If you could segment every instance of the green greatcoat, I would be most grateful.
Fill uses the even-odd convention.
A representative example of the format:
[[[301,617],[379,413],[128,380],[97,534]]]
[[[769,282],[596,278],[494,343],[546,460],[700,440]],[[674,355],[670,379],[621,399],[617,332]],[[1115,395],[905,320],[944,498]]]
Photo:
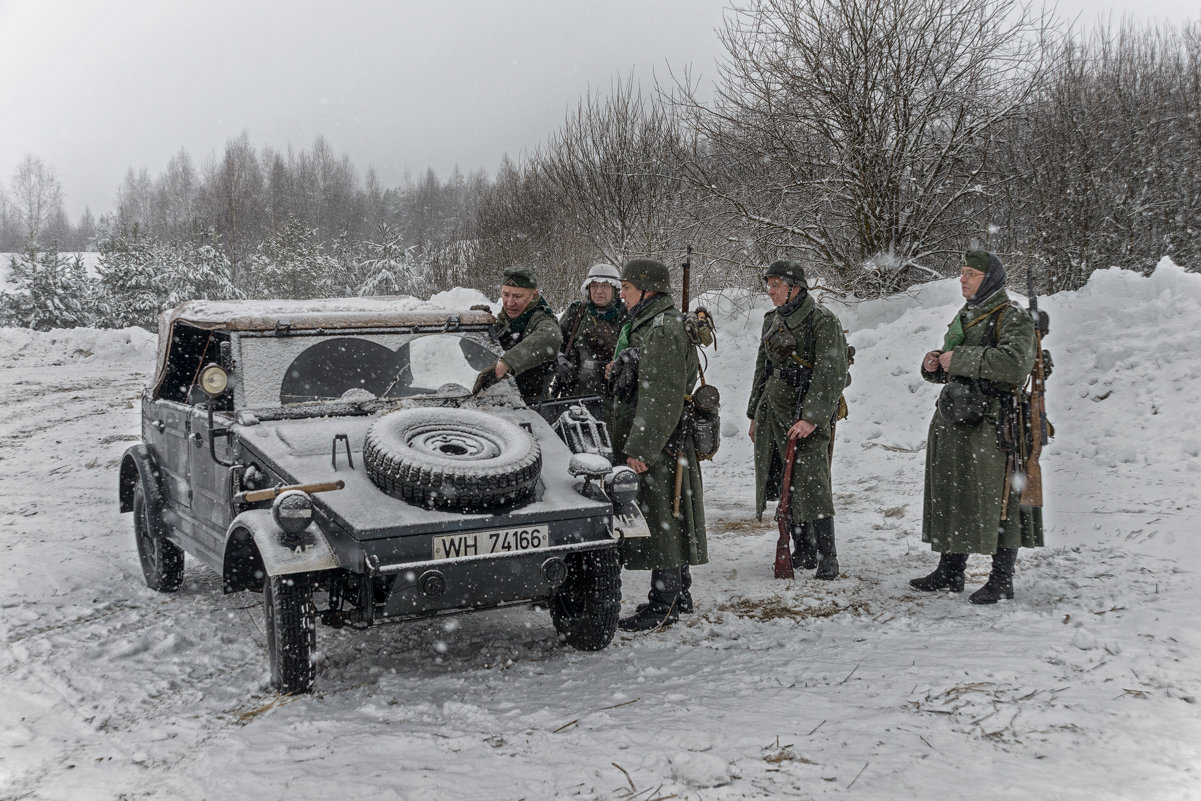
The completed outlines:
[[[564,388],[563,396],[607,395],[605,367],[611,361],[621,327],[625,320],[625,309],[620,299],[615,299],[604,309],[597,308],[591,299],[574,302],[560,319],[563,342],[571,341],[571,349],[578,367],[578,378],[573,386]],[[578,318],[579,325],[572,340],[572,332]]]
[[[684,410],[685,395],[691,392],[698,378],[698,357],[669,296],[662,294],[651,297],[629,322],[628,347],[639,349],[637,395],[633,403],[617,400],[614,404],[613,442],[617,464],[624,464],[629,456],[646,463],[650,469],[640,475],[638,502],[650,528],[651,537],[630,539],[624,543],[623,558],[626,569],[647,570],[704,564],[708,561],[704,519],[702,477],[693,442],[683,450],[685,473],[683,477],[679,520],[672,513],[677,459],[665,450]]]
[[[557,321],[545,300],[539,296],[521,315],[511,319],[501,310],[494,325],[494,331],[504,351],[501,357],[515,377],[519,391],[528,405],[539,401],[562,343],[562,335]]]
[[[1011,491],[1007,508],[1008,521],[1001,521],[1006,454],[998,448],[996,426],[1001,400],[991,396],[984,422],[969,430],[947,422],[936,409],[928,430],[925,476],[922,539],[938,552],[993,554],[998,548],[1039,547],[1043,544],[1040,509],[1018,508],[1019,490]],[[998,390],[1010,390],[1024,383],[1033,366],[1035,345],[1033,321],[1025,310],[1012,303],[1003,288],[972,308],[964,307],[956,316],[963,329],[963,342],[954,348],[949,371],[921,372],[925,380],[940,384],[955,376],[995,381]],[[988,336],[988,316],[999,308],[1003,308],[993,337]]]
[[[755,425],[756,517],[761,520],[769,496],[778,497],[787,442],[787,431],[797,420],[798,391],[781,377],[783,364],[776,364],[762,341],[781,318],[796,339],[796,355],[814,365],[813,375],[802,402],[800,418],[816,426],[814,433],[797,441],[790,494],[791,520],[796,523],[834,516],[830,471],[830,447],[833,423],[847,375],[847,349],[841,321],[807,294],[800,306],[785,314],[788,304],[769,312],[765,316],[747,413]]]

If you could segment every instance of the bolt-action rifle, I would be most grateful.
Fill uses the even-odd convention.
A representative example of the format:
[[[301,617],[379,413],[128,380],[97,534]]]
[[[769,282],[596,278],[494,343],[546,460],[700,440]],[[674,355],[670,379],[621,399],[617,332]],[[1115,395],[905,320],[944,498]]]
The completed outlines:
[[[789,438],[785,458],[784,472],[780,490],[780,497],[775,514],[779,529],[774,568],[774,577],[778,579],[794,579],[794,572],[791,555],[790,508],[790,495],[797,438]]]
[[[1032,272],[1028,267],[1026,276],[1029,301],[1029,310],[1035,325],[1035,363],[1031,374],[1028,398],[1029,416],[1028,447],[1023,464],[1025,479],[1020,498],[1020,505],[1038,507],[1043,506],[1041,468],[1039,462],[1042,448],[1049,432],[1045,403],[1045,383],[1048,367],[1041,340],[1049,328],[1047,314],[1039,310]]]
[[[683,431],[677,446],[673,491],[673,517],[681,518],[680,506],[682,495],[684,474],[687,468],[687,447],[690,421],[686,419],[689,412],[687,408],[684,410]],[[687,255],[682,265],[682,277],[681,310],[687,315],[689,289],[691,244],[687,248]]]
[[[572,349],[583,319],[588,312],[586,300],[578,308],[571,330],[558,355],[570,359]],[[543,400],[556,398],[565,388],[560,386],[559,375],[556,369],[544,387],[544,391],[540,399]],[[556,368],[559,364],[556,358]]]

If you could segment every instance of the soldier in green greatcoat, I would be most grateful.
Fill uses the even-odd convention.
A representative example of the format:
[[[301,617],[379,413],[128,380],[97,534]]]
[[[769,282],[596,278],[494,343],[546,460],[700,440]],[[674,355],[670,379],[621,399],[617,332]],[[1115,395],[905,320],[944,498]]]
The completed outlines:
[[[542,397],[555,363],[555,358],[562,344],[562,334],[552,310],[539,293],[536,275],[530,267],[512,267],[504,271],[501,292],[502,311],[498,314],[493,330],[504,351],[495,365],[481,370],[472,393],[477,393],[508,375],[513,375],[523,399],[529,404],[537,403]]]
[[[760,521],[769,497],[779,497],[788,440],[796,440],[789,509],[794,547],[794,567],[817,568],[815,578],[830,580],[839,575],[833,520],[834,512],[831,483],[831,443],[841,395],[846,383],[848,364],[846,340],[839,319],[809,296],[802,267],[797,261],[777,260],[763,274],[768,293],[776,307],[765,316],[747,413],[751,421],[749,434],[754,444],[756,475],[756,516]]]
[[[685,577],[688,566],[707,563],[701,472],[692,437],[683,434],[686,396],[692,392],[698,377],[698,356],[669,294],[668,268],[658,260],[636,259],[625,263],[621,275],[621,296],[630,314],[620,333],[611,370],[614,399],[613,444],[617,463],[629,465],[640,477],[638,502],[650,528],[650,536],[623,541],[623,564],[627,570],[651,570],[651,586],[647,603],[639,606],[633,614],[618,621],[620,629],[637,632],[677,622],[685,596]],[[675,512],[677,476],[679,480],[678,516]]]
[[[926,353],[920,370],[925,380],[945,385],[928,430],[922,538],[941,554],[938,566],[930,575],[909,581],[915,589],[963,591],[968,553],[992,554],[992,569],[987,583],[969,598],[975,604],[990,604],[1013,596],[1013,576],[1018,547],[1040,547],[1043,543],[1041,520],[1033,509],[1019,506],[1020,487],[1007,492],[1007,454],[998,447],[997,422],[1003,396],[1025,383],[1035,361],[1034,323],[1027,311],[1011,301],[1004,289],[1006,273],[999,259],[985,250],[967,250],[959,281],[966,303],[949,325],[942,349]]]
[[[607,393],[605,368],[612,359],[617,340],[625,318],[625,307],[618,295],[620,288],[620,274],[616,267],[608,264],[597,264],[590,268],[581,288],[586,297],[571,304],[561,317],[560,322],[564,344],[555,368],[555,395],[565,397],[598,395],[604,397]]]

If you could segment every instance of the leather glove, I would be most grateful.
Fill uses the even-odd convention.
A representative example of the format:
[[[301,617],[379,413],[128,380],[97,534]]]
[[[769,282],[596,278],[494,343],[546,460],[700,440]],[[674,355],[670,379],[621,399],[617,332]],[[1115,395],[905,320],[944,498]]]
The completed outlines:
[[[493,364],[479,372],[471,393],[474,397],[499,381],[496,375],[496,366]]]
[[[565,354],[559,354],[556,360],[554,371],[555,377],[560,386],[568,386],[574,383],[576,379],[577,368],[574,362]]]

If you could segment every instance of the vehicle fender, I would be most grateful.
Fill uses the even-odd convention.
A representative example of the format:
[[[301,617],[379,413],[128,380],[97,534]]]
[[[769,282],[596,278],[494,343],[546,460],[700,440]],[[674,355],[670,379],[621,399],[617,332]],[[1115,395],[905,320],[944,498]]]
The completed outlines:
[[[339,566],[333,551],[325,535],[315,523],[300,536],[299,541],[287,544],[281,541],[282,531],[275,522],[269,509],[254,509],[242,512],[233,519],[227,531],[223,573],[227,589],[244,589],[247,562],[255,557],[246,551],[251,542],[261,561],[262,569],[268,575],[274,576],[333,569]]]
[[[138,481],[141,480],[147,488],[146,502],[151,505],[151,513],[160,514],[161,498],[158,480],[159,472],[157,464],[152,454],[145,444],[138,444],[127,449],[122,457],[119,474],[119,512],[132,512],[134,491]]]
[[[644,538],[651,536],[649,525],[638,504],[634,502],[624,504],[614,503],[614,513],[611,519],[611,530],[612,536],[619,539]]]

